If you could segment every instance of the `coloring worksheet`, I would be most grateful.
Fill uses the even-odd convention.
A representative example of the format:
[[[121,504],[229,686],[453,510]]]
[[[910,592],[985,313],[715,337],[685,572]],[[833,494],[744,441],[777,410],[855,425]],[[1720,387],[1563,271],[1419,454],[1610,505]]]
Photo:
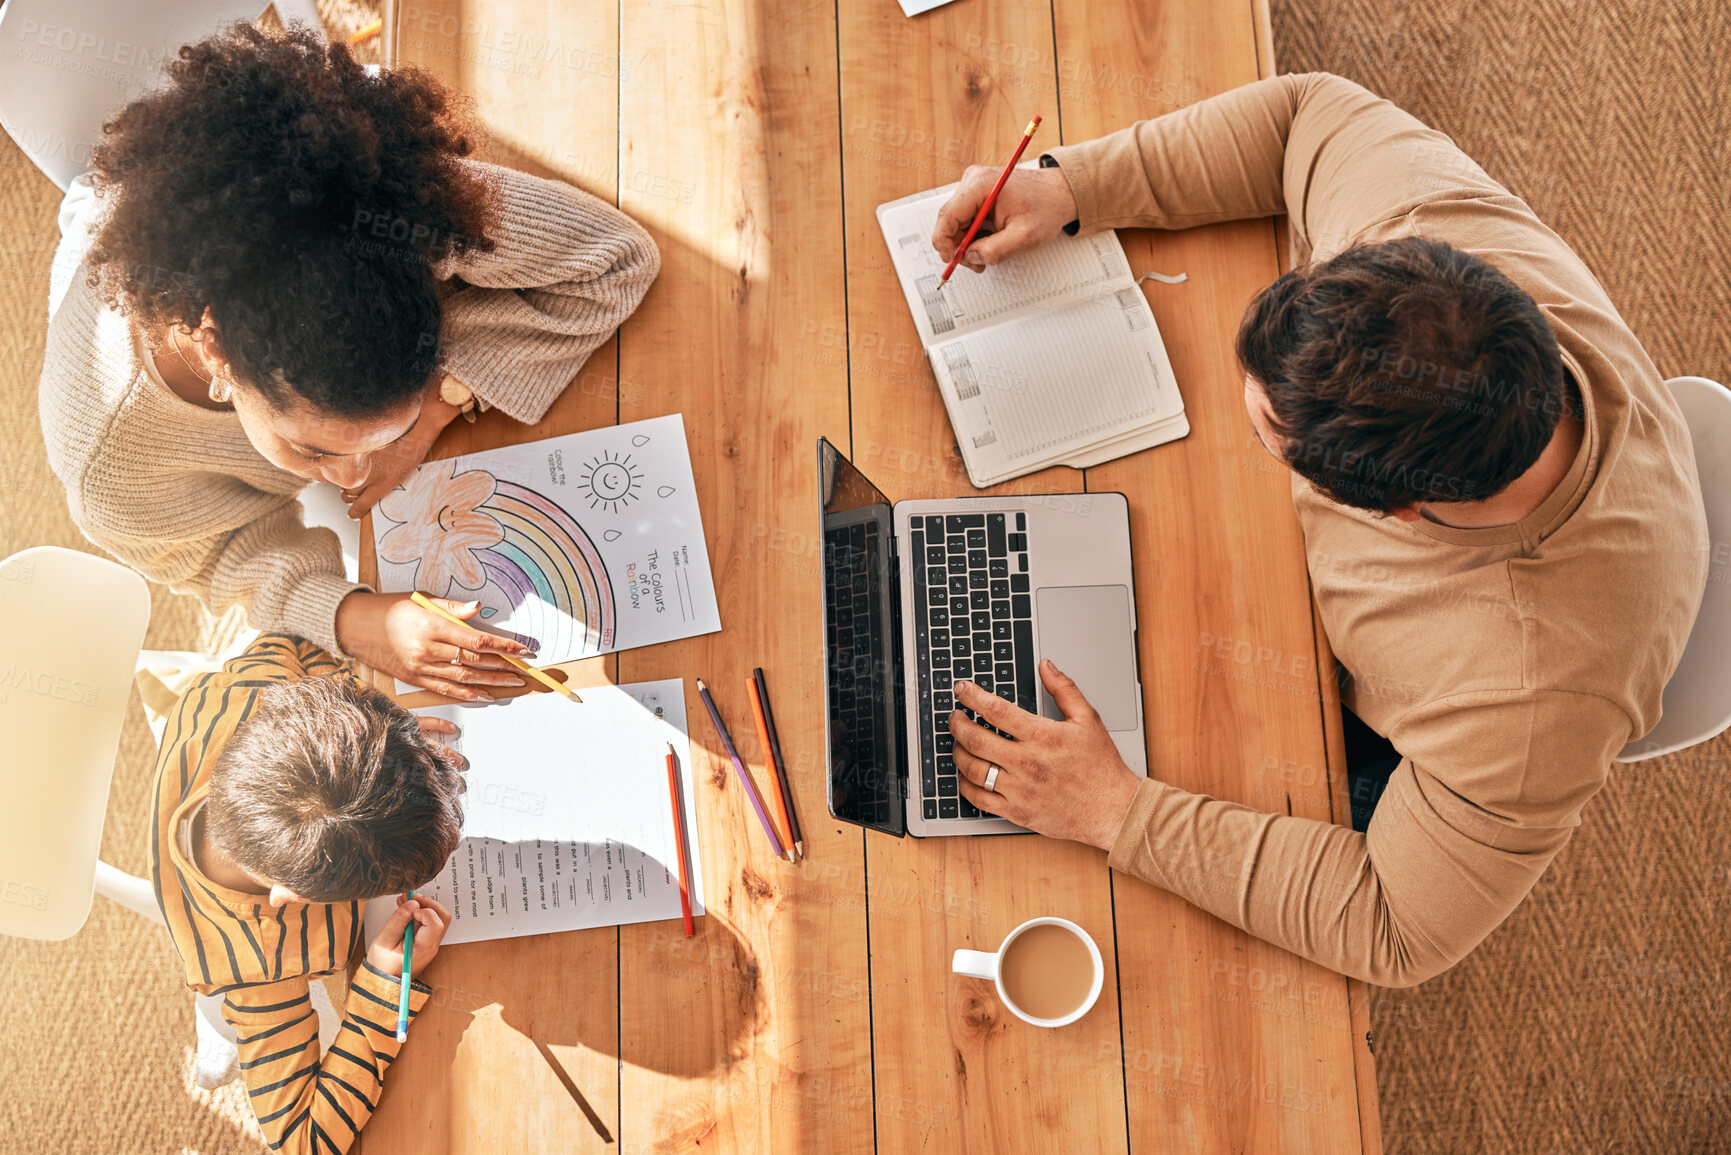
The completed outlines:
[[[703,913],[701,869],[682,679],[580,689],[581,705],[556,694],[531,694],[487,705],[449,704],[412,711],[456,722],[462,732],[447,743],[468,757],[462,842],[435,882],[422,890],[447,906],[455,918],[443,941],[454,943],[680,918],[678,845],[665,763],[670,742],[675,755],[694,915]],[[394,897],[369,902],[365,921],[369,940],[395,907]]]
[[[482,604],[474,626],[524,640],[538,651],[538,666],[719,631],[718,608],[682,419],[678,414],[425,463],[375,506],[372,521],[381,592],[411,591]]]

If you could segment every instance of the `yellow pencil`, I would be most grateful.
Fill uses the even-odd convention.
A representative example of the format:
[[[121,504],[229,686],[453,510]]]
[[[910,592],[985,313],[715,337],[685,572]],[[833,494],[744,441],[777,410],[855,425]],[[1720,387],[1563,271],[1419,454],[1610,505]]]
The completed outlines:
[[[382,18],[373,21],[349,36],[347,40],[348,45],[355,46],[380,34],[383,26]]]
[[[580,704],[582,700],[576,693],[562,683],[511,654],[499,654],[513,667],[545,684],[549,688],[558,692]],[[411,592],[411,600],[416,604],[458,625],[473,628],[470,624],[456,617],[438,606],[419,591]]]

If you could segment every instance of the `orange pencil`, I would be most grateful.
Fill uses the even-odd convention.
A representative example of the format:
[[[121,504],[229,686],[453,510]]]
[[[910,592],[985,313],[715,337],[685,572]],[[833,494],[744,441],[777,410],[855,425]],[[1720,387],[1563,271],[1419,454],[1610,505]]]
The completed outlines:
[[[677,847],[679,885],[685,937],[693,937],[695,932],[689,893],[689,855],[685,836],[675,751],[669,742],[666,765]]]
[[[373,21],[349,36],[346,42],[351,46],[355,46],[380,34],[383,26],[382,18]]]
[[[780,833],[785,835],[783,840],[787,850],[787,856],[790,861],[795,861],[794,839],[785,798],[780,787],[782,775],[774,757],[763,707],[755,678],[749,676],[746,681],[767,770],[778,786],[772,792],[780,819]]]
[[[993,208],[1000,193],[1042,120],[1041,116],[1035,115],[1027,126],[1021,139],[995,184],[983,202],[962,242],[942,273],[939,284],[940,289],[947,282]]]

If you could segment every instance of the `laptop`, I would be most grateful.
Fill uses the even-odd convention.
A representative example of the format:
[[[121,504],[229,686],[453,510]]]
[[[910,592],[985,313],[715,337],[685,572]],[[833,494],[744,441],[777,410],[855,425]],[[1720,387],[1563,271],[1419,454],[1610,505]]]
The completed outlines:
[[[828,807],[835,818],[901,837],[1025,833],[1025,828],[975,809],[960,793],[948,723],[955,681],[965,679],[1046,718],[1063,717],[1036,676],[1039,659],[1049,658],[1074,679],[1101,716],[1124,761],[1142,777],[1147,774],[1127,501],[1120,493],[964,497],[891,503],[827,438],[817,442],[820,489],[825,656]]]

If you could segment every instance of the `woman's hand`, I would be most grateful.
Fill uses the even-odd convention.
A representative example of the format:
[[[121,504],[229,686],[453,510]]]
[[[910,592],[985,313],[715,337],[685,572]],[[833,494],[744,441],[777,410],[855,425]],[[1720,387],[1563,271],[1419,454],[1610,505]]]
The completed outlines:
[[[970,682],[955,683],[956,700],[1003,733],[994,733],[969,720],[959,709],[951,713],[949,723],[955,742],[953,757],[961,776],[960,793],[977,808],[1054,838],[1071,839],[1110,851],[1141,780],[1124,762],[1099,717],[1075,683],[1049,660],[1040,662],[1040,678],[1065,718],[1060,722],[1028,712]],[[1000,767],[993,792],[983,789],[990,765]]]
[[[1067,224],[1077,218],[1077,206],[1066,176],[1056,167],[1013,171],[976,238],[963,256],[961,265],[975,272],[1035,249],[1054,239]],[[966,170],[954,194],[939,210],[932,242],[941,259],[951,260],[1002,170],[973,165]]]
[[[419,417],[406,435],[372,454],[370,471],[365,482],[354,489],[340,491],[351,518],[360,519],[380,500],[395,489],[422,462],[441,433],[461,411],[441,399],[435,389],[423,402]]]
[[[500,654],[510,654],[529,661],[537,655],[522,643],[451,622],[414,604],[407,595],[353,591],[342,600],[336,614],[336,630],[339,643],[347,653],[370,666],[402,680],[465,701],[492,701],[488,687],[521,687],[526,683]],[[432,598],[433,602],[460,619],[468,619],[478,612],[479,604]]]
[[[411,919],[416,923],[415,942],[410,967],[411,977],[418,977],[437,954],[444,934],[453,918],[450,911],[435,899],[418,895],[412,899],[399,895],[397,908],[368,946],[366,959],[374,968],[387,974],[401,974],[403,966],[403,947],[407,927]]]

